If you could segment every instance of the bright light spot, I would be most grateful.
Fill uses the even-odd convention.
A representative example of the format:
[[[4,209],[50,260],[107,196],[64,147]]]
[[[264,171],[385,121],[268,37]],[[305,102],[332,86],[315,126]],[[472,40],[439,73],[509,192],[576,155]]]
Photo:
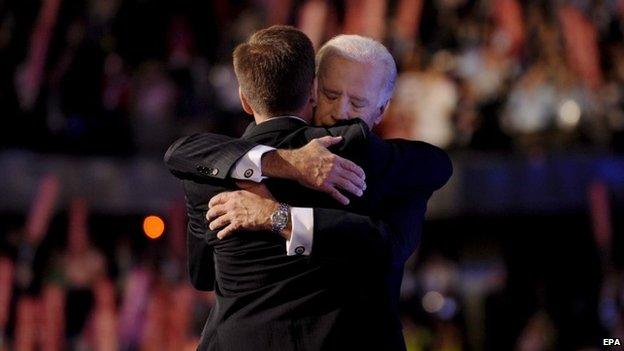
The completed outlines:
[[[143,228],[145,235],[152,239],[157,239],[163,234],[165,227],[164,221],[159,217],[154,215],[150,215],[145,218],[143,222]]]
[[[444,299],[443,295],[438,292],[434,291],[429,291],[423,296],[422,303],[424,310],[430,313],[435,313],[439,311],[443,307],[444,303]]]
[[[566,128],[573,128],[579,123],[581,115],[581,111],[580,107],[576,101],[569,99],[560,105],[559,114],[559,126]]]

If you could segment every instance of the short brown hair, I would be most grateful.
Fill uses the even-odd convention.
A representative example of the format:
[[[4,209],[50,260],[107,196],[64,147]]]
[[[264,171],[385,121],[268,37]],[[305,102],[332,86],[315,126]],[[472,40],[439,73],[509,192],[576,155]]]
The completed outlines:
[[[299,110],[306,104],[310,94],[314,79],[315,71],[314,50],[310,40],[302,31],[290,26],[277,25],[255,32],[248,41],[237,46],[233,54],[233,62],[236,75],[242,91],[253,109],[260,113],[269,115],[270,117],[286,114],[291,114]]]

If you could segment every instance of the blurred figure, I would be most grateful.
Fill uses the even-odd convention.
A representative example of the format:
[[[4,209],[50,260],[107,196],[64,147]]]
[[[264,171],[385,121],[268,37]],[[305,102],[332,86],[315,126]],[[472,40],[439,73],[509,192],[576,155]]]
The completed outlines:
[[[94,306],[94,290],[97,282],[105,276],[106,270],[104,257],[90,242],[88,232],[88,213],[87,202],[83,199],[77,198],[72,201],[69,213],[69,222],[67,248],[57,256],[53,265],[56,265],[57,272],[52,271],[51,274],[58,274],[61,282],[65,284],[67,304],[64,311],[67,317],[65,333],[71,348],[85,347],[87,340],[84,339],[83,330],[87,320]]]
[[[520,145],[521,149],[527,149],[536,145],[543,145],[543,135],[553,123],[555,117],[556,107],[556,92],[554,86],[549,82],[548,77],[547,67],[544,62],[539,62],[529,69],[512,88],[510,92],[508,101],[502,116],[502,126],[509,134],[516,137]]]
[[[539,311],[532,316],[518,339],[516,349],[518,351],[533,351],[550,350],[554,349],[555,345],[554,339],[556,334],[556,330],[547,315],[544,311]]]
[[[132,109],[134,134],[136,139],[136,144],[140,152],[148,153],[158,153],[162,152],[173,137],[173,121],[172,117],[174,112],[177,89],[162,65],[156,62],[151,62],[144,65],[137,76],[135,83]]]
[[[452,121],[452,116],[458,102],[458,95],[455,83],[444,74],[451,68],[453,58],[450,53],[441,51],[435,54],[430,63],[424,71],[420,72],[412,70],[401,73],[397,80],[395,93],[388,112],[388,116],[381,128],[384,138],[402,138],[425,141],[442,148],[447,148],[454,142],[454,131]]]

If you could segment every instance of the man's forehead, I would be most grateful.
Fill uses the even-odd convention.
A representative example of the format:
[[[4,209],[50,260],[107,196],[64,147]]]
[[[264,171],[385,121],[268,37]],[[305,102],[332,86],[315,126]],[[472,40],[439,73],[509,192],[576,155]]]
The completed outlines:
[[[362,63],[352,60],[336,62],[334,64],[328,65],[323,69],[319,70],[319,88],[324,89],[333,89],[340,90],[344,89],[357,95],[365,95],[365,90],[375,90],[383,88],[383,72],[379,67],[368,64]],[[359,90],[363,93],[358,94]]]
[[[372,63],[362,61],[336,53],[332,53],[327,55],[320,63],[319,67],[322,71],[322,69],[333,65],[334,66],[342,67],[346,65],[353,66],[372,64]]]

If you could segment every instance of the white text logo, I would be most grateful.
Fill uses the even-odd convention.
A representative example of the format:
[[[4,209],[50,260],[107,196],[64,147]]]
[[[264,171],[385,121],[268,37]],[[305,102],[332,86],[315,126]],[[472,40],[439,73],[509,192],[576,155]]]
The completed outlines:
[[[621,343],[619,339],[617,338],[614,339],[610,338],[605,338],[607,339],[603,339],[603,345],[608,346],[612,346],[621,345]]]

